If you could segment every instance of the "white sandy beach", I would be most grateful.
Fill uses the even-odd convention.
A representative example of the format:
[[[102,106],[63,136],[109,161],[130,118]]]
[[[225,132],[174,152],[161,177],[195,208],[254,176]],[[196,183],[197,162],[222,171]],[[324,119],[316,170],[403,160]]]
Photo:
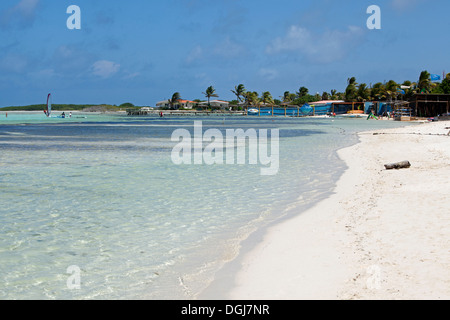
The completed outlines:
[[[270,228],[259,245],[241,259],[238,272],[234,276],[234,288],[221,298],[237,300],[252,299],[288,300],[301,299],[450,299],[450,203],[449,199],[450,181],[450,121],[420,124],[396,129],[360,133],[360,144],[339,151],[339,155],[349,167],[339,181],[333,195],[300,215]],[[383,165],[404,160],[411,161],[411,169],[386,170]]]

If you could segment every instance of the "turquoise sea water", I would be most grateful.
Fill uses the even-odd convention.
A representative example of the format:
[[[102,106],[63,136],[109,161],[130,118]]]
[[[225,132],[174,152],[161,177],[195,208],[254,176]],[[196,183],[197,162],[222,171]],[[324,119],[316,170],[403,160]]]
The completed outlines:
[[[42,114],[0,113],[0,299],[192,299],[207,286],[221,266],[237,256],[240,242],[256,230],[290,214],[293,207],[304,208],[328,195],[345,167],[336,154],[337,149],[356,143],[356,132],[370,129],[394,127],[402,124],[389,121],[368,121],[364,119],[334,119],[223,117],[165,117],[129,117],[122,115],[75,115],[69,119],[48,119]],[[173,131],[182,128],[192,131],[195,120],[202,121],[204,129],[280,129],[280,163],[278,175],[262,177],[259,165],[175,165],[170,158],[175,142],[170,141]],[[72,274],[66,272],[69,266],[80,267],[80,289],[71,289],[66,285]]]

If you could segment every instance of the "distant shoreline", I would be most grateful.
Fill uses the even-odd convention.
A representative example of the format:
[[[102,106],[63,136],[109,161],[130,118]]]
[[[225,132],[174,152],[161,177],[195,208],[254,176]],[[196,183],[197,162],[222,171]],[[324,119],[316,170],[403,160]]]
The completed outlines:
[[[121,114],[126,114],[126,111],[108,111],[104,112],[98,111],[90,111],[70,110],[55,110],[51,112],[57,114],[63,113],[70,113],[75,114],[73,113],[82,114],[94,114],[107,113],[112,114],[116,113]],[[43,111],[24,111],[20,110],[8,111],[4,111],[0,109],[0,114],[6,114],[4,113],[13,114],[43,114]]]
[[[142,107],[136,106],[132,106],[124,105],[118,106],[106,104],[94,105],[96,104],[79,104],[81,105],[73,104],[52,104],[52,112],[61,112],[65,111],[74,112],[88,112],[95,111],[125,112],[127,108],[134,108],[138,109]],[[35,104],[37,105],[17,106],[0,107],[0,112],[42,112],[46,109],[46,105],[42,104]]]

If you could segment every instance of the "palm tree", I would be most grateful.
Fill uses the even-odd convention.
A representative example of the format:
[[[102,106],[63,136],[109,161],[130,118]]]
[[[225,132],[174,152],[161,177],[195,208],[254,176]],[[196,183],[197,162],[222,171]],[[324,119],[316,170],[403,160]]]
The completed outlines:
[[[179,92],[175,92],[172,96],[172,98],[168,100],[170,107],[170,109],[174,109],[174,104],[181,99],[181,96]]]
[[[411,86],[412,84],[412,82],[408,80],[404,81],[402,85],[405,86]]]
[[[361,83],[360,85],[359,83],[357,94],[357,100],[361,102],[364,102],[370,99],[370,90],[365,83]]]
[[[299,92],[297,94],[299,98],[305,97],[309,92],[309,90],[305,87],[301,86],[303,87],[300,87]]]
[[[243,84],[239,84],[238,86],[235,86],[235,90],[231,90],[231,92],[232,92],[236,95],[238,102],[242,102],[243,100],[243,96],[246,91],[246,90]]]
[[[356,78],[354,77],[352,77],[348,79],[348,85],[355,85],[355,86],[357,85],[356,80]]]
[[[238,104],[243,101],[243,97],[245,92],[246,92],[245,86],[242,84],[237,85],[239,86],[235,86],[235,89],[230,91],[232,92],[236,95],[238,103]]]
[[[280,98],[282,98],[282,101],[285,103],[287,103],[291,101],[291,96],[289,95],[291,95],[289,91],[285,91],[282,97],[281,95]]]
[[[404,84],[400,85],[404,87],[403,88],[402,90],[406,93],[403,94],[403,99],[409,100],[416,92],[415,87],[416,87],[416,83],[412,83],[411,81],[407,80],[402,83]]]
[[[295,94],[291,94],[289,91],[285,91],[282,97],[281,95],[280,98],[282,98],[282,105],[284,105],[286,107],[294,100],[296,95]]]
[[[348,79],[348,85],[345,92],[345,100],[349,102],[349,101],[353,101],[356,100],[357,96],[357,85],[355,77],[353,77]]]
[[[248,91],[244,93],[245,104],[247,108],[247,111],[250,105],[253,106],[258,106],[259,102],[258,92],[250,92]]]
[[[376,99],[374,100],[380,101],[386,99],[386,89],[384,85],[380,82],[374,84],[371,90],[372,96]]]
[[[425,70],[426,71],[422,71],[420,75],[418,84],[419,92],[422,93],[429,93],[431,89],[431,76],[429,72]]]
[[[267,104],[273,104],[273,98],[269,91],[267,91],[262,93],[261,101],[262,101],[264,105]]]
[[[213,97],[218,97],[218,95],[214,92],[216,91],[214,87],[213,86],[209,86],[203,94],[204,94],[206,98],[207,96],[208,102],[208,107],[210,107],[210,98]]]
[[[388,96],[390,101],[392,101],[392,98],[396,98],[398,94],[399,85],[393,80],[389,80],[385,85],[386,91],[387,96]]]
[[[448,94],[450,94],[450,73],[448,73],[445,78],[440,85],[443,92],[443,93]]]
[[[331,99],[334,100],[338,100],[337,90],[333,89],[330,91],[331,95]]]

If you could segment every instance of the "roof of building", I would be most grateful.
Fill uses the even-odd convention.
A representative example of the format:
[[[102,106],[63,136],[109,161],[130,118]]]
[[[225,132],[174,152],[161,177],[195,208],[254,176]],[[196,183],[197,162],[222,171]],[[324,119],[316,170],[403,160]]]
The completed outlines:
[[[180,99],[176,101],[178,102],[176,103],[196,103],[196,102],[189,100]],[[156,103],[157,105],[160,104],[165,104],[170,103],[169,101],[171,100],[162,100],[164,101],[160,101]]]
[[[320,105],[318,104],[323,104],[323,105],[335,103],[341,103],[345,101],[341,100],[323,100],[321,101],[311,102],[308,104]]]
[[[213,103],[228,104],[230,103],[228,101],[216,100],[212,100],[209,102],[210,104]],[[208,104],[208,101],[202,101],[204,102],[200,102],[199,104]]]

